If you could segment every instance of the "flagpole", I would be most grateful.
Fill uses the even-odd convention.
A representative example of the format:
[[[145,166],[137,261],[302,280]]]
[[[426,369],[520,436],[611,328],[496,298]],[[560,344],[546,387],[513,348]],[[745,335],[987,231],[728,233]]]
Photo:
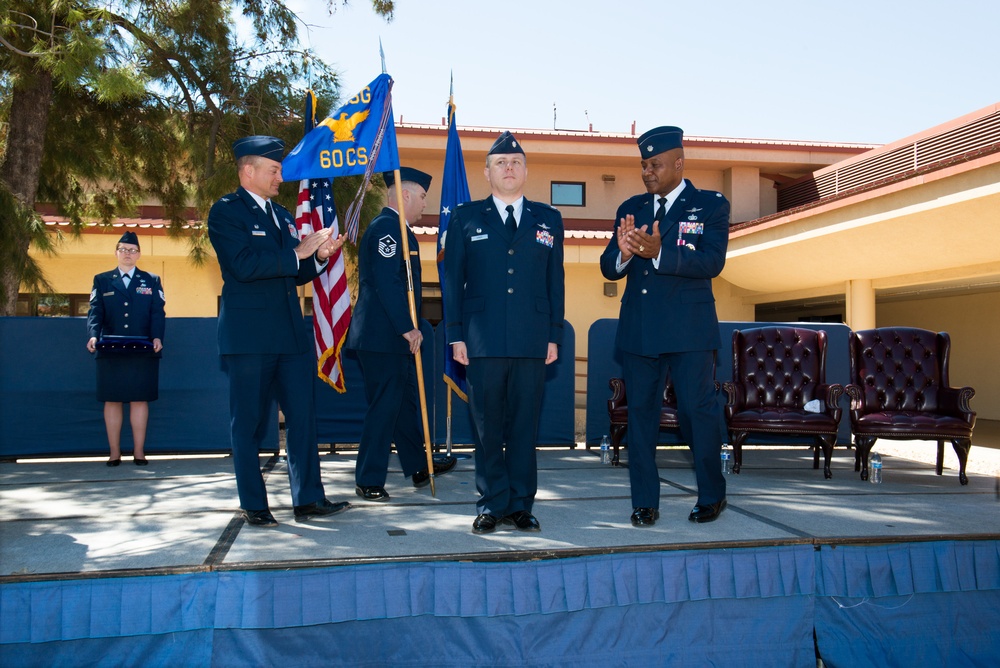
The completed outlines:
[[[446,383],[447,393],[447,406],[446,429],[446,452],[449,457],[452,455],[452,447],[453,443],[452,438],[452,397],[453,391],[450,385]]]
[[[407,226],[403,209],[403,195],[400,171],[398,167],[394,170],[395,182],[396,200],[399,211],[399,218],[402,243],[402,250],[406,268],[408,290],[407,294],[411,318],[414,328],[419,330],[419,322],[416,310],[408,238]],[[426,455],[431,494],[436,497],[435,478],[433,463],[433,455],[430,434],[421,352],[419,346],[414,354],[415,358],[418,392],[420,403]]]

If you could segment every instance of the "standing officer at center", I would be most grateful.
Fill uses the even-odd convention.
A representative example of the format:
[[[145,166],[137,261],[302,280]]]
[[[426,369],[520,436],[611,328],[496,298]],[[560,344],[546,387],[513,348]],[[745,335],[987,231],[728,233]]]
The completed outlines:
[[[623,354],[623,374],[629,397],[629,469],[633,510],[630,523],[638,527],[653,525],[658,518],[660,482],[655,458],[663,391],[668,371],[673,379],[681,433],[693,453],[699,499],[688,517],[693,522],[714,521],[726,506],[726,482],[721,470],[722,419],[713,378],[715,355],[721,344],[711,280],[724,269],[729,231],[729,203],[720,193],[697,189],[684,177],[684,154],[681,128],[665,126],[648,131],[638,139],[643,180],[648,193],[627,199],[617,210],[614,234],[601,258],[601,273],[611,281],[628,276],[621,304],[616,343]]]
[[[266,489],[258,461],[272,396],[276,395],[286,420],[288,472],[295,518],[298,522],[343,511],[349,503],[327,501],[322,483],[317,443],[313,387],[317,368],[311,340],[302,315],[296,286],[310,282],[324,269],[329,257],[343,244],[343,237],[333,238],[329,227],[299,238],[292,214],[272,200],[279,192],[284,144],[279,138],[251,135],[233,143],[240,187],[214,204],[208,215],[209,236],[217,255],[224,281],[218,326],[219,349],[229,376],[231,423],[231,445],[240,503],[249,526],[274,527],[278,524],[269,509]]]
[[[414,355],[420,348],[423,338],[419,327],[414,327],[409,307],[407,271],[400,234],[400,212],[405,217],[416,314],[421,310],[421,273],[418,242],[410,227],[422,217],[432,176],[415,169],[400,167],[402,202],[397,202],[394,172],[385,172],[384,177],[388,189],[386,206],[367,228],[358,246],[359,292],[345,347],[356,351],[361,367],[369,406],[365,416],[356,465],[356,494],[368,501],[386,502],[391,498],[384,488],[393,441],[404,473],[416,487],[429,485]],[[453,456],[435,461],[434,471],[437,476],[451,470],[458,462]]]
[[[445,241],[446,336],[455,360],[466,366],[475,445],[475,463],[479,513],[473,524],[473,533],[491,533],[501,521],[522,531],[540,531],[540,524],[531,512],[537,488],[536,442],[546,365],[556,361],[563,338],[564,303],[563,228],[560,212],[546,204],[526,200],[522,195],[528,174],[523,148],[510,132],[504,132],[488,152],[484,172],[493,196],[456,206]]]

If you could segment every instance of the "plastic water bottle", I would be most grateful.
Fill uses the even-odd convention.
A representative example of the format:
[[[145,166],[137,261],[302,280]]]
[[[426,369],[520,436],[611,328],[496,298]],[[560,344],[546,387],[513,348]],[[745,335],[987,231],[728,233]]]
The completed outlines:
[[[729,444],[723,443],[721,449],[721,468],[723,473],[728,475],[733,473],[733,453]]]
[[[601,464],[611,464],[612,459],[610,439],[609,439],[608,435],[604,435],[602,439],[600,447],[601,457]]]
[[[869,477],[869,481],[874,484],[881,484],[883,479],[882,476],[882,468],[883,468],[881,456],[876,452],[871,452],[869,456],[869,464],[870,468]]]

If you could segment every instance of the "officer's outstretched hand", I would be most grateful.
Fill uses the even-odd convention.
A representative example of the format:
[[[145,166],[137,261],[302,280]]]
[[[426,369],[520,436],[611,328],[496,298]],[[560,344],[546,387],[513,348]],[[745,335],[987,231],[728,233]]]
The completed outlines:
[[[616,233],[617,241],[621,255],[621,260],[623,263],[631,259],[634,253],[629,241],[631,232],[634,230],[634,216],[630,214],[620,220]]]
[[[326,260],[336,252],[340,248],[341,248],[346,238],[343,234],[339,235],[335,237],[331,234],[330,238],[317,250],[317,257],[322,261]]]
[[[332,232],[332,228],[325,228],[301,237],[300,241],[295,250],[297,257],[301,260],[306,259],[318,252],[321,246],[327,242]]]
[[[401,335],[406,339],[409,344],[409,349],[411,354],[415,354],[420,348],[422,341],[422,334],[420,330],[416,328]]]
[[[654,221],[652,229],[652,233],[647,233],[645,226],[638,228],[633,227],[628,236],[627,242],[635,255],[648,259],[656,258],[659,255],[661,247],[661,237],[659,229],[659,221]]]

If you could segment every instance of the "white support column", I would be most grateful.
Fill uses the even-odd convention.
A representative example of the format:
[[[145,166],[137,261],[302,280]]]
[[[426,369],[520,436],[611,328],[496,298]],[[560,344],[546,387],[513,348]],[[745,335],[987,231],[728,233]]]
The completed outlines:
[[[876,328],[875,290],[870,279],[856,279],[847,282],[845,291],[846,301],[846,324],[853,330],[862,330]]]

